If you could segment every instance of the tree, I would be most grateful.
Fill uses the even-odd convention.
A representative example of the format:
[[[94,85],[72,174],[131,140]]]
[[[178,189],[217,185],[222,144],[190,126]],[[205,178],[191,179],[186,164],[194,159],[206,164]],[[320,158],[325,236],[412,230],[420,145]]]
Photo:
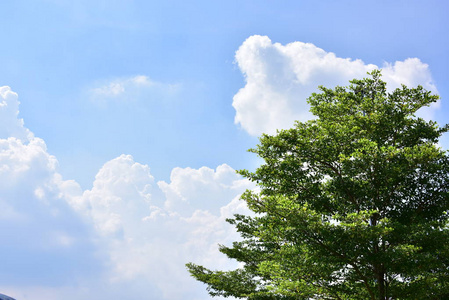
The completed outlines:
[[[352,80],[350,86],[331,89],[320,87],[321,93],[314,94],[307,100],[316,119],[306,122],[297,122],[293,129],[279,131],[275,136],[263,135],[257,148],[251,150],[265,161],[255,172],[238,171],[244,176],[257,183],[260,192],[247,191],[242,197],[255,216],[236,215],[227,221],[235,226],[242,238],[230,247],[220,246],[220,252],[242,263],[242,268],[231,271],[213,271],[191,263],[186,265],[193,277],[207,284],[209,295],[253,299],[449,299],[449,154],[436,146],[440,136],[449,129],[447,125],[441,128],[433,121],[428,122],[415,116],[418,109],[437,101],[438,97],[420,87],[410,89],[405,86],[388,94],[379,69],[363,80]]]

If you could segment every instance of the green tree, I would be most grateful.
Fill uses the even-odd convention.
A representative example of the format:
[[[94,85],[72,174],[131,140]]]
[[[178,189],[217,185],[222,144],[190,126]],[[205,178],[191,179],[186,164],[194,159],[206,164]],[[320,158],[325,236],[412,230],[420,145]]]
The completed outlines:
[[[242,267],[232,271],[213,271],[191,263],[186,266],[194,278],[207,284],[210,295],[254,299],[449,299],[449,162],[448,153],[436,146],[440,137],[449,127],[440,127],[433,121],[428,122],[415,116],[416,110],[437,101],[438,97],[420,87],[410,89],[405,86],[388,94],[379,70],[375,70],[364,80],[352,80],[350,87],[320,88],[321,92],[311,96],[308,100],[316,119],[306,122],[297,122],[293,129],[279,131],[275,136],[263,135],[257,148],[251,150],[265,161],[255,172],[239,171],[242,175],[257,183],[260,192],[247,191],[242,198],[256,215],[252,216],[237,215],[227,221],[235,226],[242,238],[230,247],[220,245],[220,252],[242,263]]]

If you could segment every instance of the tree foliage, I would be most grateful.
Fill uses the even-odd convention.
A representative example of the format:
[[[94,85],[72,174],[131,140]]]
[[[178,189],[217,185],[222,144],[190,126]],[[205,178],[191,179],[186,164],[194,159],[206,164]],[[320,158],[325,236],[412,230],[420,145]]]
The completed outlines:
[[[192,263],[186,264],[192,276],[205,283],[210,295],[252,299],[449,299],[449,162],[448,153],[436,145],[440,137],[449,127],[439,127],[435,122],[416,117],[417,110],[436,101],[438,97],[420,87],[410,89],[405,86],[388,94],[379,70],[371,72],[369,78],[351,81],[350,87],[320,88],[320,93],[313,94],[308,100],[316,119],[306,122],[297,122],[293,129],[279,131],[275,136],[263,135],[257,148],[250,150],[263,159],[264,163],[255,172],[239,171],[242,175],[259,184],[260,192],[247,191],[242,198],[256,215],[252,216],[237,215],[227,221],[235,226],[242,238],[231,246],[220,246],[220,252],[242,263],[242,268],[231,271],[212,271]]]

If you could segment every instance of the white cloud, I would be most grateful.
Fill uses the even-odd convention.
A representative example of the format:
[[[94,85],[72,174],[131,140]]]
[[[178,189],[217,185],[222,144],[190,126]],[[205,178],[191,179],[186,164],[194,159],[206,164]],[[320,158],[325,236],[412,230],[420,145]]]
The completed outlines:
[[[414,87],[420,85],[429,90],[435,93],[438,93],[437,89],[432,80],[432,77],[428,65],[423,63],[417,58],[409,58],[402,61],[397,61],[393,64],[385,62],[382,68],[383,79],[388,83],[389,90],[393,90],[400,87],[402,83],[403,84],[410,87]]]
[[[2,135],[0,139],[0,238],[2,242],[0,249],[0,256],[4,259],[0,271],[0,281],[5,285],[33,283],[37,285],[61,284],[74,279],[81,273],[90,273],[92,267],[100,263],[93,260],[94,252],[89,250],[93,246],[90,242],[91,232],[81,221],[78,215],[74,213],[65,200],[65,195],[80,186],[70,181],[63,181],[61,176],[57,171],[57,159],[48,153],[43,139],[36,138],[28,129],[23,126],[23,120],[18,118],[18,103],[17,94],[11,92],[10,87],[0,87],[0,131]]]
[[[180,90],[181,86],[180,84],[171,84],[163,83],[151,80],[149,77],[142,75],[124,78],[119,78],[104,82],[97,87],[91,88],[89,91],[89,96],[92,101],[103,103],[113,99],[125,101],[130,101],[139,99],[154,98],[164,98],[175,94]]]
[[[0,138],[14,137],[19,139],[25,141],[32,138],[32,134],[29,130],[24,127],[23,119],[19,119],[18,116],[19,111],[18,109],[19,105],[18,96],[17,94],[11,91],[10,87],[4,86],[0,88]]]
[[[367,72],[379,67],[372,64],[366,64],[358,59],[341,58],[310,43],[295,42],[284,45],[273,43],[268,37],[255,35],[248,38],[240,47],[236,53],[235,59],[241,71],[245,77],[246,85],[234,96],[233,105],[236,111],[235,123],[240,124],[250,135],[259,135],[263,133],[273,134],[278,129],[292,128],[295,120],[305,121],[312,118],[306,99],[321,85],[328,87],[333,87],[337,85],[347,86],[350,79],[367,77]],[[387,86],[391,90],[403,83],[409,86],[423,85],[426,89],[437,92],[427,65],[416,58],[410,58],[403,61],[398,61],[394,63],[383,63],[383,80],[387,81]]]
[[[225,205],[239,192],[249,187],[248,181],[241,178],[230,166],[224,164],[217,167],[215,171],[207,167],[203,167],[197,170],[189,168],[176,168],[172,171],[169,184],[165,182],[158,182],[158,185],[164,193],[166,198],[165,207],[170,210],[175,209],[180,212],[183,216],[190,215],[197,207],[201,207],[213,213],[218,214],[221,207]]]
[[[98,173],[92,189],[84,192],[83,197],[87,203],[84,207],[84,213],[90,216],[93,224],[100,234],[99,244],[107,257],[109,257],[112,269],[109,277],[114,283],[133,282],[152,282],[162,294],[164,299],[185,299],[187,294],[193,297],[206,297],[203,289],[198,290],[183,265],[189,261],[204,262],[223,267],[230,264],[225,257],[218,253],[218,243],[229,242],[237,237],[232,227],[225,222],[225,218],[230,216],[235,212],[247,212],[246,207],[236,198],[247,188],[251,187],[250,183],[237,175],[233,169],[226,165],[220,166],[215,170],[204,167],[198,170],[177,168],[173,170],[170,183],[160,182],[156,186],[147,166],[134,162],[131,156],[123,155],[106,163]],[[156,190],[160,186],[163,193]]]
[[[175,168],[172,172],[170,182],[155,182],[148,166],[134,161],[130,155],[122,155],[105,163],[96,176],[91,189],[83,191],[77,182],[63,179],[58,172],[58,160],[48,153],[45,142],[32,134],[18,117],[18,106],[17,95],[8,88],[0,88],[7,108],[0,113],[14,125],[0,124],[5,136],[0,138],[0,237],[3,241],[0,254],[4,261],[0,270],[0,290],[20,300],[45,300],[90,298],[104,300],[116,297],[138,299],[143,295],[156,299],[210,299],[203,286],[190,277],[184,265],[190,261],[218,268],[228,268],[236,265],[218,251],[218,243],[228,244],[238,238],[233,227],[224,221],[237,212],[244,213],[249,212],[244,203],[238,200],[239,195],[253,184],[241,178],[230,166],[224,164],[214,169],[203,167],[199,169]]]
[[[121,155],[121,156],[106,163],[100,170],[96,176],[92,189],[85,191],[81,199],[76,199],[77,204],[84,203],[90,218],[92,219],[99,233],[103,235],[108,235],[123,234],[124,226],[139,222],[149,211],[153,178],[150,174],[149,167],[134,162],[131,156],[127,155]]]

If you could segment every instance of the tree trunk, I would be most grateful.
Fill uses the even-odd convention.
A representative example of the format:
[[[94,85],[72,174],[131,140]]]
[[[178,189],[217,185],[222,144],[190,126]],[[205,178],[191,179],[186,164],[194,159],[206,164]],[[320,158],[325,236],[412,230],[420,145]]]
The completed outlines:
[[[377,274],[378,287],[379,295],[379,300],[386,300],[386,296],[385,281],[384,276],[383,267],[381,264],[380,269]]]
[[[386,293],[385,276],[385,272],[384,267],[382,263],[375,263],[374,266],[374,273],[377,281],[378,295],[378,300],[386,300]],[[374,241],[373,249],[376,256],[380,253],[379,252],[383,250],[379,245],[379,241]],[[371,226],[376,226],[379,218],[379,214],[374,214],[371,218]]]

